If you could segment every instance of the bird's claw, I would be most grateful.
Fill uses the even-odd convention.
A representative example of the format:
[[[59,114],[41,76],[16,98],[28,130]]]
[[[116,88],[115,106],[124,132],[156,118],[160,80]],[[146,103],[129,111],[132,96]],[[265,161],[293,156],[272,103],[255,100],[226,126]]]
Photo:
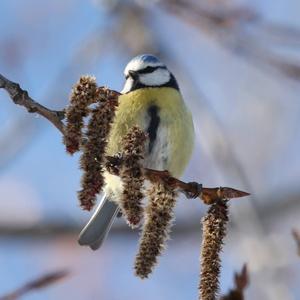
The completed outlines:
[[[187,198],[195,198],[199,197],[202,192],[202,184],[200,184],[196,182],[189,182],[188,184],[187,182],[188,188],[189,189],[185,191],[185,194]]]

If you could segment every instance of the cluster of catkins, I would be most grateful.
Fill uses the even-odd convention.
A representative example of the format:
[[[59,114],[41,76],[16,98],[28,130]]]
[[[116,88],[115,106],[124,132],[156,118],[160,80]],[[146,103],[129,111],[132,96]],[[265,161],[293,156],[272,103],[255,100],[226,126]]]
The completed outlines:
[[[103,173],[104,169],[118,176],[122,179],[124,190],[119,203],[123,215],[129,225],[133,228],[138,226],[144,220],[138,253],[135,262],[135,272],[138,277],[145,278],[151,273],[157,261],[157,257],[163,250],[172,224],[174,207],[176,202],[176,192],[161,182],[152,182],[146,189],[143,165],[147,136],[139,127],[135,126],[129,130],[122,140],[122,151],[114,157],[105,157],[107,141],[118,103],[118,93],[99,86],[98,88],[94,77],[84,75],[73,88],[69,105],[66,110],[66,125],[64,135],[64,143],[68,152],[72,154],[81,150],[80,166],[83,171],[81,184],[82,188],[78,193],[80,204],[83,209],[89,210],[94,206],[97,194],[101,192],[104,182]],[[148,195],[148,202],[144,210],[142,200]],[[83,120],[88,117],[86,126]]]
[[[104,155],[107,142],[107,136],[114,117],[116,107],[118,103],[118,95],[111,90],[101,87],[97,87],[96,78],[89,76],[82,76],[77,84],[73,88],[71,95],[70,102],[66,110],[66,125],[64,135],[64,142],[67,152],[71,154],[81,150],[82,154],[80,160],[80,166],[83,171],[81,183],[83,189],[78,192],[78,197],[82,208],[89,211],[94,205],[96,200],[96,196],[101,190],[104,184],[103,171]],[[86,127],[84,123],[84,118],[90,116]],[[91,107],[92,103],[95,106]]]

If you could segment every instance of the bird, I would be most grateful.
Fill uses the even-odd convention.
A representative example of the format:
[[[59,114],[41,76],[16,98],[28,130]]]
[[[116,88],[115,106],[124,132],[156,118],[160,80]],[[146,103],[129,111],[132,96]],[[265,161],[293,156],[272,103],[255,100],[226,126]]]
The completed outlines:
[[[137,125],[147,134],[148,138],[142,167],[160,170],[168,170],[171,175],[178,178],[182,175],[191,157],[194,144],[194,129],[192,115],[184,101],[176,79],[164,63],[155,56],[150,54],[143,54],[135,57],[128,63],[124,70],[125,80],[125,85],[119,97],[119,102],[107,141],[106,155],[114,156],[122,150],[122,139],[133,126]],[[122,183],[119,177],[106,171],[104,175],[106,183],[103,190],[103,196],[91,218],[81,232],[78,239],[79,244],[88,246],[93,250],[99,249],[108,234],[115,219],[120,213],[118,201],[122,192]]]

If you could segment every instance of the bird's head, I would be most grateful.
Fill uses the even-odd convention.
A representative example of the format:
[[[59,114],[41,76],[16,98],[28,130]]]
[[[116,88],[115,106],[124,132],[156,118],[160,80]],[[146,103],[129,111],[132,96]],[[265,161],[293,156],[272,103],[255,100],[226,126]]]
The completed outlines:
[[[135,57],[128,63],[124,71],[124,73],[126,80],[122,93],[127,93],[140,88],[155,87],[172,87],[178,89],[177,82],[172,74],[167,68],[165,64],[161,62],[158,58],[152,55],[148,54],[144,54]]]

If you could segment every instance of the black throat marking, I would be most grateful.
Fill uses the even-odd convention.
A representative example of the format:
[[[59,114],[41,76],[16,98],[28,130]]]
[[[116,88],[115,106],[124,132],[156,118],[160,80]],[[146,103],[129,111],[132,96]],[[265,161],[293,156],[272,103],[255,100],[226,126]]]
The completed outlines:
[[[160,118],[158,114],[158,112],[159,108],[155,105],[151,105],[148,109],[148,114],[150,118],[149,127],[148,125],[147,131],[149,138],[149,144],[148,151],[150,154],[152,150],[155,142],[156,140],[158,128],[160,122]]]

